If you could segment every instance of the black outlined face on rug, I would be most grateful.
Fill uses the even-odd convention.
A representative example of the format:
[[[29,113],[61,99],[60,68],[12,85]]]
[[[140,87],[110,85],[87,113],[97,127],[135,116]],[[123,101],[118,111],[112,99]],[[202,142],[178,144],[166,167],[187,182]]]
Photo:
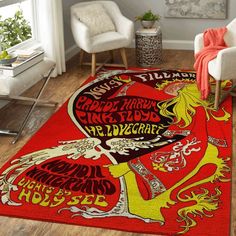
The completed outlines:
[[[129,155],[124,155],[124,152],[114,152],[113,156],[118,163],[125,162],[136,157],[158,149],[174,141],[180,140],[183,136],[177,133],[170,138],[165,132],[173,121],[174,114],[167,117],[163,115],[160,109],[161,101],[175,97],[180,89],[186,84],[191,83],[195,78],[195,74],[190,72],[166,71],[151,71],[148,73],[130,73],[113,75],[109,76],[105,79],[97,79],[81,89],[71,98],[68,109],[71,117],[74,122],[83,133],[89,137],[95,137],[101,140],[101,146],[107,149],[115,147],[110,145],[120,144],[124,149],[130,146]],[[168,79],[173,83],[165,85],[165,90],[160,89],[161,85]],[[173,107],[170,106],[168,112],[171,114]]]

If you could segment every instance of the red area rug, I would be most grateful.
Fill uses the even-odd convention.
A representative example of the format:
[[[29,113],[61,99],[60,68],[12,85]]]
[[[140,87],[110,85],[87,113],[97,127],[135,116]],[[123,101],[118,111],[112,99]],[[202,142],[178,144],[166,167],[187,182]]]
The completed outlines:
[[[17,154],[0,169],[0,214],[2,215],[114,229],[137,232],[171,235],[181,234],[194,236],[199,235],[229,235],[230,225],[230,204],[231,154],[232,106],[230,97],[223,103],[218,111],[214,111],[212,102],[201,101],[195,82],[195,73],[190,71],[158,70],[111,70],[99,74],[95,80],[90,80],[75,93],[49,120]]]

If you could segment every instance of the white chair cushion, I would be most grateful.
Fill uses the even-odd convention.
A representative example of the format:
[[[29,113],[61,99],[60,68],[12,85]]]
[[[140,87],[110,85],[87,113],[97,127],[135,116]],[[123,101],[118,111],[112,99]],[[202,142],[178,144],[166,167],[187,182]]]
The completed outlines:
[[[100,52],[107,51],[128,46],[130,42],[129,39],[128,39],[121,34],[117,32],[108,32],[94,36],[91,40],[91,49],[89,52],[91,53],[96,52]]]
[[[75,13],[78,19],[82,22],[88,27],[90,32],[90,36],[94,36],[105,32],[111,31],[115,31],[115,27],[110,17],[104,8],[101,4],[90,4],[90,5],[79,7],[75,9]]]

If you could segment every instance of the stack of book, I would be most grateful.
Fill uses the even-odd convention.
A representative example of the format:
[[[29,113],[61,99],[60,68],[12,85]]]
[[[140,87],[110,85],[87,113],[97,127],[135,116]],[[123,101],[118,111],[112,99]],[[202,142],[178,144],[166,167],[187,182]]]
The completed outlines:
[[[159,28],[154,27],[156,28],[142,28],[137,30],[136,33],[157,33],[158,29]]]
[[[157,35],[157,34],[160,29],[160,27],[155,27],[153,28],[143,28],[139,29],[136,31],[136,35]]]
[[[13,77],[21,73],[29,68],[34,65],[38,63],[44,59],[44,51],[38,50],[17,50],[14,52],[17,56],[17,60],[13,63],[9,65],[0,65],[0,74]]]

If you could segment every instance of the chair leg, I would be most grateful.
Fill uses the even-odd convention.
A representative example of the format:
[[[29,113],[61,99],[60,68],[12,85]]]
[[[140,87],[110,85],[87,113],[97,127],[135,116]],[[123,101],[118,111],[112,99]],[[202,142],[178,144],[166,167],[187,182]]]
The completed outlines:
[[[126,55],[125,48],[121,48],[120,51],[123,62],[124,65],[127,70],[128,68],[128,64]]]
[[[94,53],[92,53],[92,71],[91,75],[94,76],[95,76],[96,72],[96,54]]]
[[[221,80],[216,80],[216,84],[215,97],[215,102],[214,107],[217,111],[218,109],[220,100],[221,90]]]
[[[80,52],[79,65],[82,66],[83,62],[84,52],[85,51],[81,49]]]

